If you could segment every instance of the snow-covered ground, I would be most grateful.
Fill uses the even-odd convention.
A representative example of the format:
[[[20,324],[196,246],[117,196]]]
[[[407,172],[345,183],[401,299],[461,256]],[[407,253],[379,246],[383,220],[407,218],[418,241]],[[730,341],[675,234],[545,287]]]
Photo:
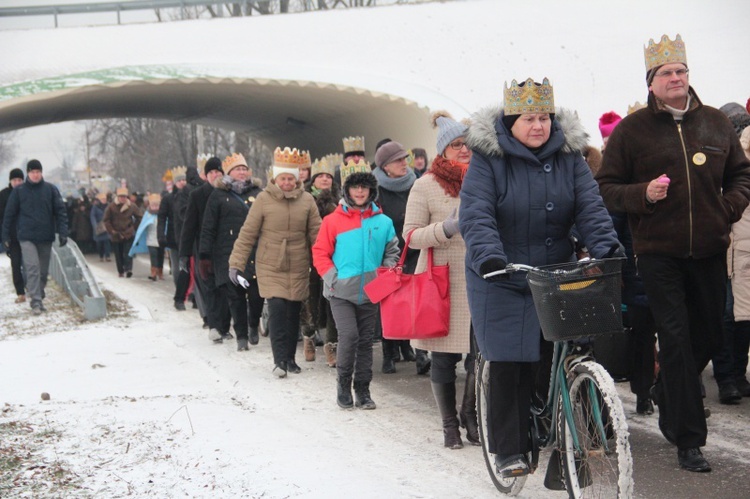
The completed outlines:
[[[371,392],[379,407],[374,411],[340,410],[335,402],[335,370],[326,367],[321,354],[315,363],[301,362],[303,373],[280,380],[273,377],[269,339],[265,338],[248,352],[238,353],[233,340],[219,346],[210,344],[196,311],[176,312],[171,303],[172,283],[151,284],[138,269],[133,279],[117,279],[113,263],[91,265],[93,271],[108,295],[113,316],[94,323],[81,322],[79,312],[54,284],[48,287],[47,314],[31,317],[28,304],[16,305],[11,290],[9,260],[3,255],[0,259],[0,280],[4,290],[0,303],[0,497],[325,497],[330,498],[359,497],[491,497],[497,494],[487,476],[479,447],[468,446],[458,452],[443,448],[440,424],[426,377],[411,375],[381,375],[377,368]],[[730,409],[714,404],[714,413],[709,420],[710,440],[705,452],[717,462],[731,462],[745,470],[750,464],[750,404]],[[634,437],[657,447],[658,453],[642,457],[642,443],[633,443],[637,471],[667,466],[664,480],[696,479],[694,474],[676,471],[673,453],[658,434],[655,417],[642,419],[633,414],[633,399],[624,383],[618,385]],[[521,497],[566,497],[543,489],[541,472],[530,478]],[[4,464],[11,455],[23,458],[22,473],[10,474]],[[750,491],[732,484],[724,497],[747,497]],[[708,480],[723,483],[723,476],[715,472]],[[50,400],[42,401],[41,393],[49,393]],[[645,494],[636,480],[637,495]],[[404,373],[414,368],[400,363]]]

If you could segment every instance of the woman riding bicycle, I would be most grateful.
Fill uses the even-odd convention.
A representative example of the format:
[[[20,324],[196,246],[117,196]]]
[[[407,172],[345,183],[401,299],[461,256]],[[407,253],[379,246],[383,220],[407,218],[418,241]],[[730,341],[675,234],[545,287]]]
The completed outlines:
[[[586,244],[592,257],[601,258],[621,255],[620,245],[599,191],[581,152],[587,144],[587,136],[575,112],[554,108],[553,90],[546,77],[541,84],[529,79],[519,84],[515,80],[504,90],[505,106],[485,109],[473,116],[466,140],[474,152],[461,192],[460,228],[467,249],[466,272],[468,299],[479,352],[490,364],[490,389],[487,418],[489,451],[494,453],[497,472],[503,476],[528,474],[530,404],[535,391],[546,394],[552,345],[543,341],[540,325],[525,275],[520,274],[483,279],[484,274],[503,269],[509,262],[538,266],[574,261],[576,257],[568,235],[575,224],[581,242]]]

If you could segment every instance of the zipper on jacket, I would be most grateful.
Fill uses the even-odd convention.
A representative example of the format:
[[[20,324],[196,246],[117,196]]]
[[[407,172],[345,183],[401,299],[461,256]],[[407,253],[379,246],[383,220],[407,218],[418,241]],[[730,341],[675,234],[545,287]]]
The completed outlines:
[[[677,122],[677,127],[680,139],[684,157],[686,173],[688,193],[689,221],[689,256],[692,257],[693,239],[693,211],[692,194],[689,161],[681,126],[681,123]]]

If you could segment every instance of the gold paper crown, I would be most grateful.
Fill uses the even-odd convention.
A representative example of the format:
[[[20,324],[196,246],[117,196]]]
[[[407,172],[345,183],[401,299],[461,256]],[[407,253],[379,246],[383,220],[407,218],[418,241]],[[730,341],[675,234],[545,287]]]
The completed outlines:
[[[654,43],[653,39],[649,40],[648,44],[644,49],[645,63],[647,72],[654,68],[670,63],[681,63],[687,66],[685,45],[678,33],[672,42],[666,34],[661,37],[660,43]]]
[[[172,176],[172,180],[180,176],[186,177],[186,173],[187,167],[183,166],[178,166],[171,169]]]
[[[324,157],[329,164],[329,165],[333,165],[334,168],[340,168],[340,167],[343,163],[343,154],[337,153],[333,153],[325,156]]]
[[[629,115],[643,108],[647,107],[647,105],[643,104],[638,101],[637,101],[632,105],[628,105],[627,115]]]
[[[342,165],[340,170],[341,180],[341,184],[344,185],[347,177],[354,173],[372,173],[372,170],[370,166],[366,161],[362,161],[358,164],[353,162],[354,161],[349,161],[346,165]]]
[[[205,154],[198,154],[196,158],[196,166],[199,172],[204,172],[206,162],[211,156],[208,154],[203,153]]]
[[[504,94],[504,111],[506,116],[517,115],[529,113],[555,113],[553,89],[549,82],[548,78],[545,77],[540,85],[536,83],[530,78],[523,82],[521,87],[515,79],[513,79],[509,88],[507,83],[505,83]]]
[[[335,173],[335,169],[336,163],[329,163],[326,156],[313,163],[311,171],[311,178],[316,175],[324,173],[334,177]]]
[[[229,174],[232,169],[238,166],[243,166],[248,167],[247,163],[243,155],[238,153],[234,153],[231,155],[226,157],[222,163],[222,169],[225,174]]]
[[[307,151],[299,151],[295,148],[291,149],[287,146],[283,150],[279,147],[277,147],[274,152],[274,157],[273,166],[276,166],[288,168],[310,168],[311,164],[309,152]]]
[[[343,139],[344,153],[359,152],[364,153],[365,149],[365,140],[363,136],[351,136]]]

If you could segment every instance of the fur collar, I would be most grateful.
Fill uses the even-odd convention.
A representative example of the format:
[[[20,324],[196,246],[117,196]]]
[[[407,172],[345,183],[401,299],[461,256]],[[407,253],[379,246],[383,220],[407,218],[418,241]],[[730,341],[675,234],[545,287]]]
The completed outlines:
[[[486,156],[496,156],[503,157],[504,153],[497,140],[496,124],[503,115],[503,105],[497,105],[481,109],[471,117],[471,124],[467,133],[466,140],[470,147]],[[553,123],[553,133],[558,130],[562,132],[565,139],[565,143],[562,149],[563,153],[582,152],[588,144],[588,136],[576,112],[562,108],[556,108],[555,119]]]

